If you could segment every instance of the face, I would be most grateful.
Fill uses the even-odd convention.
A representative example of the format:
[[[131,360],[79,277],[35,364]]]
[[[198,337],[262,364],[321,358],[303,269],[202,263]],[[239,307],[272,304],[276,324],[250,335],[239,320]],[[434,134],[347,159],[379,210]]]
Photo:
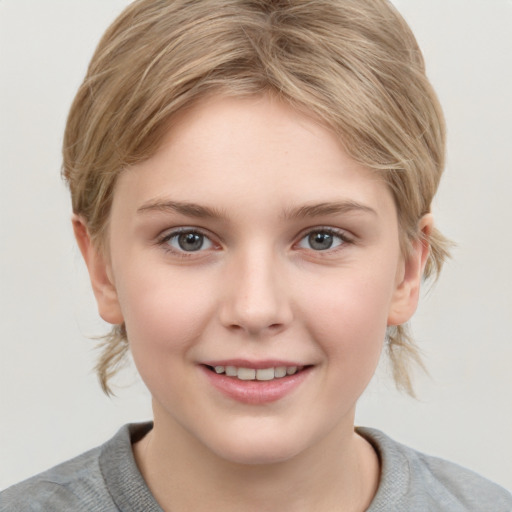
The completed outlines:
[[[150,159],[122,173],[116,186],[109,228],[109,256],[102,275],[99,255],[88,260],[102,317],[113,323],[125,322],[134,361],[154,400],[155,428],[166,429],[230,461],[257,463],[284,460],[321,445],[326,439],[352,434],[355,403],[372,376],[379,358],[387,326],[411,315],[414,299],[409,286],[419,272],[401,258],[396,210],[391,194],[376,174],[352,162],[328,128],[270,97],[243,99],[216,97],[204,101],[176,118],[159,151]]]

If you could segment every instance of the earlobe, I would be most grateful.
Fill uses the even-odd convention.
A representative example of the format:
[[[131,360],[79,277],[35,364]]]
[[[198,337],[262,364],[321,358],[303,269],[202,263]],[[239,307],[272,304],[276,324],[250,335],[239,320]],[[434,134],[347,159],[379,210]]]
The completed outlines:
[[[98,307],[99,314],[106,322],[119,325],[124,321],[119,302],[115,285],[113,281],[111,268],[103,251],[92,242],[87,226],[83,218],[77,215],[73,215],[72,222],[75,237],[78,245],[87,267],[91,283]]]
[[[418,229],[419,236],[411,242],[412,246],[412,250],[407,258],[403,263],[397,285],[393,297],[388,318],[388,326],[404,324],[411,318],[417,307],[419,297],[421,281],[430,250],[429,238],[433,228],[433,216],[430,214],[426,214],[419,220]]]

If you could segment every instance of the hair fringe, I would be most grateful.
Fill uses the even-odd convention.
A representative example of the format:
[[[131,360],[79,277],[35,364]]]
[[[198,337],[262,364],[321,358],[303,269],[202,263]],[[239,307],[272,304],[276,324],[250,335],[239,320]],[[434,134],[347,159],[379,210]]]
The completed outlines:
[[[411,368],[415,367],[418,368],[428,375],[428,372],[423,361],[420,350],[414,342],[410,333],[410,327],[405,323],[404,325],[392,326],[388,327],[387,336],[387,354],[391,363],[392,371],[392,375],[397,389],[406,393],[413,398],[417,398],[414,388],[411,376]]]
[[[127,339],[125,324],[114,326],[108,334],[97,338],[101,340],[96,347],[100,354],[95,369],[101,387],[104,393],[108,396],[116,396],[108,382],[118,373],[120,369],[126,366],[129,347]]]
[[[428,238],[427,242],[430,247],[430,253],[424,271],[424,279],[426,280],[430,279],[434,282],[437,282],[444,264],[446,260],[451,258],[451,251],[456,245],[455,243],[443,235],[438,229],[434,228]]]

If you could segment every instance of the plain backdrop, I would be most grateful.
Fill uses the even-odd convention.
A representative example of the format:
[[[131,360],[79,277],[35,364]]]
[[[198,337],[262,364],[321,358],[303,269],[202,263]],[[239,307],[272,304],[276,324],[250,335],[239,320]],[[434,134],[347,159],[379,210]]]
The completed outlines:
[[[117,399],[107,399],[101,392],[92,369],[94,363],[93,336],[106,332],[106,326],[98,319],[86,272],[71,234],[69,195],[59,176],[61,139],[67,111],[100,35],[128,1],[124,0],[0,0],[0,457],[0,489],[105,441],[125,422],[148,419],[151,415],[148,395],[131,368],[123,373]],[[396,0],[396,4],[414,30],[425,55],[428,72],[444,106],[449,130],[447,170],[434,207],[438,227],[459,244],[438,283],[424,298],[412,326],[431,376],[417,375],[418,401],[396,393],[384,363],[360,403],[357,423],[376,427],[416,449],[448,458],[472,469],[512,489],[512,235],[511,193],[512,187],[512,6],[511,0]]]

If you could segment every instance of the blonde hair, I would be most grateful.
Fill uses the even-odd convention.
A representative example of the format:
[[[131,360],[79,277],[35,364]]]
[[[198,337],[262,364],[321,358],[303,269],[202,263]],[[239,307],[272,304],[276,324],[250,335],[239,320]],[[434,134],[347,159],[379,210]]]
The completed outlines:
[[[237,96],[256,95],[270,91],[296,108],[316,116],[336,133],[353,159],[381,173],[395,199],[402,236],[401,242],[404,255],[410,250],[410,241],[419,238],[418,221],[430,208],[444,167],[445,129],[441,108],[426,75],[422,54],[410,29],[395,8],[386,0],[137,0],[127,7],[109,28],[99,43],[70,111],[63,144],[63,174],[71,190],[73,210],[84,219],[94,243],[101,247],[104,242],[116,180],[124,168],[149,158],[155,153],[175,114],[206,95],[219,93]],[[396,384],[412,394],[409,370],[411,360],[422,364],[417,349],[408,335],[404,325],[388,329],[388,346]],[[111,393],[108,381],[124,358],[128,345],[125,328],[121,324],[105,337],[97,369],[103,391]],[[427,278],[437,275],[447,254],[447,240],[435,229],[429,239],[431,250],[425,272]]]

